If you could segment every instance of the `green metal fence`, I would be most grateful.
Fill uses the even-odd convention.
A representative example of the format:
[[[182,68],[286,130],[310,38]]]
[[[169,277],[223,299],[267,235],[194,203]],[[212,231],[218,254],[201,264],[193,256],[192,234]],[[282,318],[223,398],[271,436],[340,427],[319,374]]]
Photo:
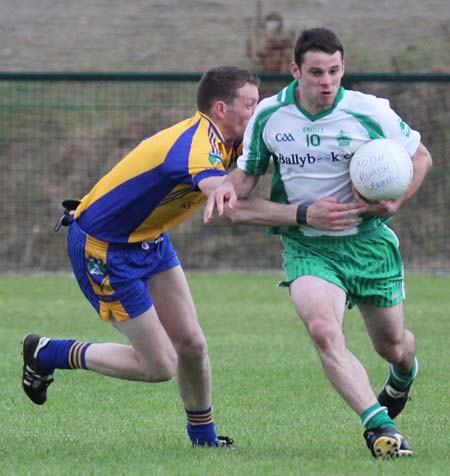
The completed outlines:
[[[0,215],[2,219],[0,231],[0,272],[28,272],[69,270],[65,249],[65,232],[53,233],[52,227],[61,210],[61,199],[81,197],[98,179],[143,138],[192,114],[195,109],[195,90],[200,74],[88,74],[0,73]],[[389,98],[394,108],[412,127],[421,131],[422,139],[432,153],[435,166],[419,194],[402,209],[392,224],[400,238],[407,269],[412,271],[450,273],[450,220],[448,212],[450,197],[450,75],[347,75],[345,81],[347,87]],[[206,227],[202,223],[200,212],[172,231],[171,235],[186,269],[210,270],[261,270],[281,268],[281,246],[277,237],[265,238],[262,227],[233,226],[218,218]],[[290,81],[290,77],[283,75],[262,75],[261,96],[272,94]],[[258,187],[258,193],[267,197],[270,178],[265,176]]]

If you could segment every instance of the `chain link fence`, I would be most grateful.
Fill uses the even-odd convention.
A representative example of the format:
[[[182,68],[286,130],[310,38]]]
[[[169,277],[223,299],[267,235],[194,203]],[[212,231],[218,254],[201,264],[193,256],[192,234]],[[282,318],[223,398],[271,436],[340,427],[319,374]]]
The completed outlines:
[[[53,272],[70,270],[65,250],[65,232],[53,233],[53,225],[62,210],[60,204],[63,199],[82,197],[98,179],[144,138],[192,114],[195,109],[195,90],[200,74],[26,74],[4,73],[0,75],[0,215],[2,219],[0,230],[0,272]],[[450,273],[450,159],[450,75],[346,75],[345,87],[389,98],[393,107],[410,126],[421,132],[423,141],[433,154],[434,168],[418,194],[399,211],[392,224],[400,239],[406,266],[409,271],[439,273]],[[185,268],[189,270],[239,270],[258,271],[281,269],[281,244],[277,237],[266,238],[263,227],[231,225],[224,220],[214,219],[210,225],[204,226],[200,211],[170,233]],[[262,74],[261,93],[263,97],[276,92],[291,80],[290,76]],[[270,185],[270,175],[261,179],[256,192],[267,198]]]

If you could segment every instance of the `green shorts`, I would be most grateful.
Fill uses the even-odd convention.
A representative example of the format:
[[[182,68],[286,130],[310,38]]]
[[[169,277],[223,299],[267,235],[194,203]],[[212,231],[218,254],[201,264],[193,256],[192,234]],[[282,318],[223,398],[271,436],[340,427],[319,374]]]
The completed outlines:
[[[399,242],[397,237],[391,229],[384,224],[375,229],[361,232],[356,235],[341,237],[306,237],[300,236],[293,238],[285,235],[281,238],[285,248],[283,253],[285,273],[288,285],[300,276],[311,275],[322,278],[342,288],[347,294],[347,304],[349,308],[360,302],[379,307],[389,307],[397,304],[405,299],[403,263],[399,248]]]

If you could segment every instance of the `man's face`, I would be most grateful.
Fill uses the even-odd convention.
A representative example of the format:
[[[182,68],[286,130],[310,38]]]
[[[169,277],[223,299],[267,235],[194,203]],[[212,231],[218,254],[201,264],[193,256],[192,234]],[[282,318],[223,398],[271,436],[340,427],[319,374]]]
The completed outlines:
[[[303,62],[300,67],[293,62],[291,66],[291,72],[295,78],[299,83],[298,93],[301,107],[312,114],[316,114],[332,107],[341,83],[344,72],[344,63],[340,52],[338,51],[331,55],[321,51],[310,50],[305,54]]]
[[[237,95],[231,104],[226,104],[225,107],[221,128],[226,140],[241,140],[243,137],[245,129],[257,105],[259,94],[257,86],[248,83],[237,90]]]

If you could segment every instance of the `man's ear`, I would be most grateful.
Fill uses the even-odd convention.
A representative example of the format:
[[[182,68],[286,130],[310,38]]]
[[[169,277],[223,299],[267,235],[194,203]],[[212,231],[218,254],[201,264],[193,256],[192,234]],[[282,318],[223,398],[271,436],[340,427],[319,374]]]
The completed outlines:
[[[300,75],[301,77],[301,72],[299,67],[293,60],[290,65],[290,70],[291,74],[294,78],[295,79],[299,79]]]
[[[219,100],[214,103],[212,108],[214,116],[218,118],[219,119],[223,119],[225,115],[226,111],[226,107],[227,107],[225,102]]]

